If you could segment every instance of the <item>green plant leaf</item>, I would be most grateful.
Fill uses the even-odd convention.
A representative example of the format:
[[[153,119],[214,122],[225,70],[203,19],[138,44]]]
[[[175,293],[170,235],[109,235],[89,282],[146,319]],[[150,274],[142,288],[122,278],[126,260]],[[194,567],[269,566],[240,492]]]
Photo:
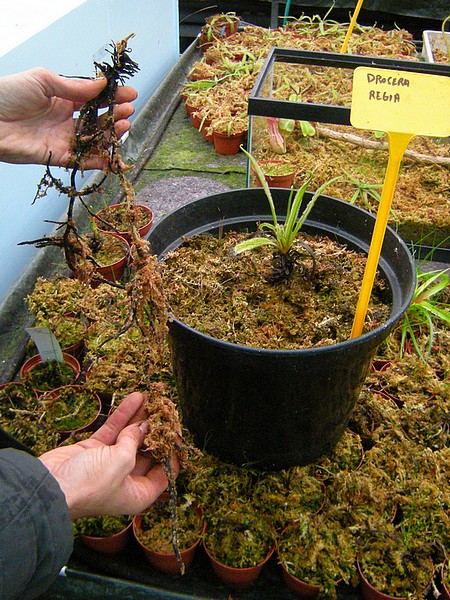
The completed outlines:
[[[239,243],[234,247],[234,251],[237,255],[245,251],[253,250],[260,247],[268,245],[272,246],[277,247],[276,242],[272,238],[268,238],[256,237],[257,238],[252,238]]]
[[[254,157],[241,145],[241,149],[248,159],[249,159],[253,166],[257,175],[259,178],[266,196],[269,203],[270,208],[274,225],[278,224],[277,223],[277,218],[274,204],[272,196],[266,179],[264,173],[262,169]]]
[[[426,360],[418,342],[416,333],[425,326],[428,330],[427,355],[431,353],[434,337],[435,330],[433,320],[448,324],[450,323],[450,309],[439,300],[439,294],[445,290],[449,285],[450,279],[445,271],[422,272],[418,266],[416,287],[413,298],[408,308],[404,314],[400,326],[401,333],[400,348],[400,357],[404,355],[407,337],[409,335],[415,351],[422,361]]]
[[[305,121],[301,120],[300,123],[301,130],[304,137],[313,137],[316,133],[315,129],[309,121]]]

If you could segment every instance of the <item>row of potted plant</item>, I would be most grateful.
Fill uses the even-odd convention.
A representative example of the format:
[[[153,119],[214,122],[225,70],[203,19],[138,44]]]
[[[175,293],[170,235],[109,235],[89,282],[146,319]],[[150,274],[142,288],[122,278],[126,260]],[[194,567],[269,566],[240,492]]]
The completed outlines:
[[[212,15],[201,30],[199,44],[203,52],[202,58],[194,64],[188,76],[188,80],[181,92],[189,116],[193,125],[202,132],[205,139],[214,143],[216,151],[221,154],[234,154],[240,149],[236,136],[242,141],[248,129],[247,107],[248,97],[270,48],[274,46],[327,50],[335,50],[345,31],[342,26],[331,21],[319,23],[320,20],[303,18],[298,21],[290,22],[287,26],[271,30],[251,26],[247,26],[238,32],[239,18],[233,13]],[[412,46],[406,43],[400,51],[402,55],[411,53]],[[233,137],[235,143],[229,142],[229,149],[225,149],[223,138]],[[360,38],[357,53],[363,53],[364,43]],[[359,36],[365,32],[364,28],[356,28]],[[321,36],[319,42],[314,44],[317,35]],[[323,46],[323,40],[327,41],[326,49]]]
[[[298,510],[299,499],[307,496],[305,485],[308,480],[307,471],[314,474],[311,484],[315,486],[316,503],[309,506],[309,512],[316,512],[323,502],[322,483],[326,487],[325,497],[332,506],[342,506],[342,496],[334,498],[337,491],[341,494],[343,489],[349,489],[347,500],[349,505],[344,518],[341,513],[338,523],[345,532],[351,529],[356,532],[355,520],[359,523],[358,527],[362,528],[361,522],[366,524],[369,506],[373,506],[378,510],[383,509],[383,514],[387,517],[383,522],[388,540],[395,540],[399,531],[403,532],[397,521],[395,536],[390,530],[395,513],[393,501],[397,497],[397,509],[401,500],[401,510],[413,504],[423,524],[423,516],[430,511],[429,497],[425,508],[416,500],[404,502],[407,496],[396,494],[391,482],[399,482],[406,485],[407,492],[417,485],[412,475],[420,478],[431,473],[438,474],[443,478],[449,466],[439,466],[426,461],[427,453],[422,444],[407,442],[410,436],[416,437],[411,426],[407,428],[408,438],[394,438],[388,434],[394,428],[405,427],[404,423],[410,423],[409,413],[417,409],[417,405],[398,407],[389,400],[384,412],[380,412],[382,406],[377,392],[366,392],[358,403],[354,415],[352,425],[356,431],[360,431],[367,447],[362,464],[357,471],[353,471],[353,467],[361,460],[361,440],[357,446],[356,457],[351,460],[344,461],[344,445],[339,446],[334,457],[325,459],[315,467],[298,469],[297,480],[295,471],[288,474],[268,474],[268,481],[264,476],[249,470],[228,467],[234,475],[234,481],[231,489],[236,491],[236,497],[243,500],[251,488],[258,499],[260,510],[267,514],[268,499],[277,488],[273,486],[271,480],[281,482],[285,479],[285,491],[292,483],[294,495],[292,499],[293,506],[283,506],[288,502],[289,494],[283,493],[282,507],[292,513],[286,519],[268,515],[269,522],[279,523],[278,531],[282,531],[286,523],[295,522],[302,513]],[[215,507],[210,500],[216,497],[223,499],[224,511],[233,498],[229,486],[222,489],[221,478],[214,471],[203,468],[199,479],[208,482],[206,496],[202,495],[202,484],[192,478],[190,491],[198,494],[199,501],[204,502],[205,506],[211,505],[212,512],[216,514]],[[444,413],[438,414],[433,409],[437,402],[425,402],[421,401],[421,411],[428,409],[432,414],[436,414],[435,429],[430,431],[430,438],[436,448],[436,436],[445,414],[445,404],[443,405]],[[442,455],[445,460],[445,437],[443,437],[438,450],[431,455],[436,459]],[[327,510],[325,504],[320,522],[323,526],[333,514],[333,509]],[[432,540],[434,545],[438,546],[439,542],[434,530],[431,534],[428,524],[425,529],[428,540]],[[438,530],[450,531],[444,519],[445,511],[434,524],[440,523]],[[392,450],[399,443],[402,447],[401,459],[397,456],[392,456]],[[416,473],[408,473],[411,462],[423,470]],[[371,528],[381,529],[381,524],[375,521],[376,513],[370,522]],[[387,468],[393,466],[387,463],[387,457],[391,457],[395,470],[391,476]],[[406,513],[406,523],[412,522],[410,513]],[[407,357],[406,362],[415,363],[414,358]],[[405,363],[401,361],[393,361],[392,366]],[[447,489],[444,478],[438,482],[444,484],[443,490]],[[391,488],[392,494],[386,498],[386,491]],[[444,394],[438,390],[435,382],[435,394]],[[353,441],[354,436],[348,435],[344,441],[349,438]],[[344,487],[344,476],[349,478]],[[350,486],[357,481],[356,488]],[[379,418],[375,423],[374,415]],[[415,532],[421,532],[416,526]],[[331,544],[328,539],[327,548]],[[366,488],[362,487],[367,482]]]
[[[194,552],[201,540],[217,576],[232,588],[239,589],[254,584],[266,563],[275,551],[286,585],[300,597],[335,597],[340,585],[361,583],[364,597],[370,584],[383,593],[396,598],[404,597],[421,598],[434,582],[434,575],[438,584],[448,545],[448,523],[445,519],[446,508],[441,507],[440,523],[436,518],[439,501],[437,494],[416,478],[413,483],[417,488],[410,497],[389,489],[393,481],[376,482],[368,476],[368,467],[349,471],[337,471],[326,486],[308,473],[308,468],[294,468],[278,473],[262,474],[251,469],[240,469],[205,456],[201,460],[206,464],[191,478],[182,477],[179,483],[179,500],[177,507],[182,562],[186,568],[192,564]],[[171,516],[168,501],[164,498],[159,507],[151,508],[143,515],[134,518],[134,534],[150,563],[159,570],[173,574],[180,572],[180,563],[172,549]],[[75,525],[77,533],[93,533],[88,520]],[[187,524],[195,514],[200,515],[193,537],[184,538],[193,527]],[[98,549],[100,540],[84,540],[91,548]],[[205,504],[201,513],[196,513],[193,507],[203,500]],[[158,551],[164,556],[156,559]]]
[[[425,470],[433,473],[444,470],[445,466],[437,469],[425,461],[414,444],[409,444],[403,438],[402,445],[406,447],[408,464],[403,456],[402,470],[395,471],[393,475],[388,475],[387,466],[379,459],[386,461],[387,449],[392,453],[393,441],[398,441],[387,435],[395,423],[398,428],[410,419],[404,417],[405,406],[401,409],[392,403],[379,418],[378,423],[371,422],[369,429],[372,433],[372,437],[368,437],[368,428],[361,428],[367,424],[367,411],[371,408],[380,410],[380,403],[376,401],[377,396],[375,392],[370,403],[368,394],[364,395],[354,414],[354,428],[363,432],[366,445],[376,444],[364,456],[363,464],[357,472],[358,484],[354,487],[344,484],[343,475],[352,473],[361,460],[361,441],[355,445],[356,452],[350,452],[349,458],[346,458],[345,445],[341,442],[332,459],[327,458],[307,470],[316,476],[310,481],[318,483],[315,488],[316,504],[309,507],[310,511],[315,510],[323,504],[320,481],[338,482],[338,485],[328,485],[326,489],[327,500],[333,502],[333,506],[342,505],[342,489],[349,489],[347,500],[350,506],[346,512],[344,521],[341,513],[338,523],[345,531],[350,527],[355,528],[355,521],[361,518],[363,523],[367,523],[368,508],[372,505],[375,509],[375,517],[380,509],[387,515],[388,530],[394,514],[392,498],[388,501],[385,495],[386,488],[392,485],[392,481],[404,481],[406,476],[405,471],[412,457],[418,466],[423,461]],[[268,479],[248,471],[242,475],[239,469],[231,468],[234,478],[232,490],[236,492],[237,498],[243,499],[252,486],[259,503],[260,511],[267,512],[267,494],[272,495],[277,488],[273,486],[271,480],[278,481],[278,485],[284,480],[285,491],[292,484],[294,493],[292,500],[293,506],[288,507],[291,511],[290,517],[281,520],[269,514],[269,520],[273,523],[279,523],[279,530],[283,528],[287,522],[295,522],[301,514],[299,510],[299,498],[304,499],[307,495],[305,486],[308,478],[304,469],[281,475],[269,474]],[[206,505],[210,505],[216,516],[215,506],[211,501],[216,497],[222,498],[225,510],[233,499],[229,489],[225,487],[221,493],[220,477],[214,477],[211,470],[205,469],[200,477],[210,482],[206,497],[199,494]],[[367,480],[368,462],[373,462],[376,469]],[[438,432],[442,416],[436,415],[435,427]],[[191,491],[202,489],[197,480],[193,485]],[[343,441],[355,441],[355,436],[348,434]],[[287,504],[289,495],[283,494],[282,504]],[[386,535],[389,540],[397,538],[388,531]],[[338,489],[341,495],[340,499],[333,497]],[[434,438],[434,447],[436,447],[436,440],[432,430],[429,437]],[[257,486],[252,484],[252,478],[259,479]],[[434,403],[428,402],[428,409],[432,411]],[[432,535],[433,544],[438,544],[437,537]],[[447,443],[443,437],[439,450]],[[441,529],[446,526],[441,514]],[[411,488],[416,485],[413,480],[407,484]],[[374,484],[377,480],[377,473],[381,478],[374,489]],[[385,435],[385,445],[379,444]],[[370,481],[366,489],[360,486]],[[376,523],[377,532],[381,527],[380,523]],[[408,435],[412,435],[412,429],[408,427]],[[417,502],[416,511],[422,510]],[[370,492],[374,496],[370,505]],[[430,530],[426,528],[426,535],[430,536]],[[372,516],[371,527],[375,524]],[[326,547],[331,547],[328,539]],[[398,467],[394,457],[394,466]],[[362,508],[362,515],[357,515]],[[431,507],[428,503],[426,511]],[[322,524],[328,521],[321,520]]]
[[[400,407],[388,399],[382,404],[377,392],[365,392],[357,406],[352,419],[354,429],[361,432],[367,449],[359,469],[353,470],[360,460],[361,440],[356,446],[355,458],[345,460],[344,444],[340,444],[331,460],[327,458],[310,468],[295,469],[288,473],[261,475],[257,472],[213,463],[212,470],[204,467],[198,480],[188,478],[189,491],[197,494],[199,501],[210,507],[214,516],[218,513],[212,499],[219,497],[225,508],[233,501],[233,491],[237,499],[243,500],[251,489],[257,499],[259,511],[266,514],[270,522],[279,524],[278,531],[282,531],[287,523],[296,521],[302,515],[298,502],[308,496],[306,485],[308,471],[314,475],[311,484],[315,486],[312,496],[317,502],[309,505],[308,514],[315,513],[323,504],[322,481],[326,486],[325,498],[331,505],[328,510],[325,504],[314,522],[314,531],[319,531],[318,524],[330,526],[333,517],[343,534],[350,530],[358,538],[365,525],[370,524],[369,532],[383,530],[389,543],[404,537],[417,544],[419,536],[425,535],[428,544],[433,546],[434,551],[448,547],[448,524],[445,519],[448,496],[448,483],[445,479],[448,468],[448,441],[442,428],[445,411],[444,382],[439,389],[438,378],[433,384],[435,396],[441,395],[443,413],[435,410],[438,399],[407,404]],[[418,441],[410,422],[410,417],[420,406],[421,414],[428,410],[435,417],[435,421],[426,420],[429,437],[428,443]],[[281,485],[282,508],[291,512],[290,516],[280,519],[268,513],[269,499]],[[414,357],[409,356],[401,360],[393,361],[383,373],[399,364],[414,364]],[[232,487],[220,483],[223,478],[216,476],[225,470],[231,473]],[[343,490],[347,490],[347,510],[336,515],[336,507],[342,507]],[[426,487],[420,483],[428,480],[431,473],[435,479],[435,488]],[[291,506],[286,506],[290,494],[285,492],[291,487],[294,494]],[[379,564],[392,567],[390,559],[378,560]],[[402,429],[406,430],[407,436],[391,433]],[[437,495],[436,486],[444,493],[443,500]],[[419,491],[411,500],[407,494],[415,490]],[[382,512],[384,518],[382,522],[376,520]],[[431,443],[434,450],[431,454],[427,449]],[[433,504],[441,511],[430,510]],[[442,434],[440,444],[435,436]],[[445,461],[441,464],[435,462],[438,458]],[[382,550],[378,539],[377,552]],[[333,548],[328,538],[327,548]],[[400,577],[399,585],[404,585],[404,580]],[[354,436],[348,435],[346,439],[354,440]],[[203,487],[206,479],[206,497]],[[434,499],[429,495],[433,489]],[[391,452],[396,447],[398,454]],[[386,552],[395,552],[387,547]],[[368,512],[372,506],[375,512]],[[342,551],[342,537],[339,543]],[[404,552],[411,552],[410,546]],[[428,523],[424,516],[430,517]],[[415,472],[410,466],[415,465]]]

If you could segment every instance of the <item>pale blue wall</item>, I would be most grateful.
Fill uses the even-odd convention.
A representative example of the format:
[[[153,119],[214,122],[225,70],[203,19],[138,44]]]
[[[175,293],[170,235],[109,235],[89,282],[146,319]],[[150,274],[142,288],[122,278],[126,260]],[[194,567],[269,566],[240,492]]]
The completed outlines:
[[[108,57],[102,51],[112,41],[116,41],[133,32],[137,35],[130,41],[133,59],[138,62],[141,70],[133,78],[131,84],[138,90],[139,96],[135,103],[137,114],[179,58],[178,0],[86,0],[86,2],[61,19],[0,58],[0,76],[25,70],[37,66],[44,66],[58,73],[69,75],[93,75],[93,60],[100,62]],[[18,242],[35,239],[51,231],[53,226],[43,223],[44,219],[59,220],[66,204],[64,199],[51,192],[48,196],[31,204],[39,181],[44,173],[44,167],[31,165],[8,165],[0,162],[0,254],[2,267],[0,281],[0,304],[38,250],[30,246],[17,246]],[[54,169],[54,173],[60,178],[66,177],[66,171]]]

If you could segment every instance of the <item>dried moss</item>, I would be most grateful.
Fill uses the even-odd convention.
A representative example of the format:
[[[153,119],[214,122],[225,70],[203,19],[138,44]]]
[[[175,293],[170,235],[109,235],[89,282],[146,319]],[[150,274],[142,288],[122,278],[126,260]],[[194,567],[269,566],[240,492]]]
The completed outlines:
[[[297,522],[289,526],[283,533],[280,539],[278,548],[279,558],[281,562],[291,575],[306,583],[320,586],[320,597],[337,598],[337,581],[350,582],[356,571],[355,565],[357,553],[357,547],[356,542],[349,530],[341,526],[338,521],[334,521],[323,515],[315,516],[301,516]]]
[[[124,515],[117,516],[105,516],[89,517],[76,520],[73,524],[75,538],[83,535],[95,537],[108,537],[117,534],[128,526],[131,521],[131,517]]]
[[[207,527],[204,542],[211,555],[221,563],[231,567],[240,568],[247,568],[255,566],[262,562],[274,546],[275,538],[274,532],[265,519],[255,512],[252,506],[241,501],[231,501],[227,507],[207,515]]]
[[[168,501],[163,500],[159,500],[142,515],[142,519],[140,527],[135,529],[138,538],[145,546],[154,551],[162,553],[169,554],[174,552],[173,545],[172,530],[173,520],[172,511]],[[178,501],[176,512],[178,525],[177,529],[178,543],[178,547],[180,551],[186,550],[194,544],[200,537],[202,533],[203,525],[201,516],[194,506],[186,498],[180,497]]]
[[[235,255],[233,249],[237,242],[245,238],[245,234],[227,232],[221,239],[208,235],[197,236],[186,241],[181,248],[169,254],[163,264],[163,276],[168,302],[175,316],[192,327],[219,339],[252,347],[294,349],[327,345],[348,340],[365,264],[365,257],[324,237],[303,235],[301,239],[311,247],[316,257],[316,267],[313,273],[310,257],[300,257],[291,277],[278,285],[270,284],[273,267],[271,251],[264,247],[254,252]],[[370,330],[381,324],[389,312],[389,307],[383,303],[384,281],[378,280],[375,286],[367,322]]]
[[[95,419],[100,410],[100,403],[98,397],[80,387],[72,387],[68,386],[59,390],[57,394],[51,392],[43,395],[40,401],[43,408],[43,418],[48,426],[52,429],[59,431],[67,431],[79,429],[88,425]]]
[[[24,377],[24,382],[37,390],[43,391],[47,391],[51,390],[74,383],[78,374],[75,371],[72,366],[67,363],[54,360],[36,364]]]

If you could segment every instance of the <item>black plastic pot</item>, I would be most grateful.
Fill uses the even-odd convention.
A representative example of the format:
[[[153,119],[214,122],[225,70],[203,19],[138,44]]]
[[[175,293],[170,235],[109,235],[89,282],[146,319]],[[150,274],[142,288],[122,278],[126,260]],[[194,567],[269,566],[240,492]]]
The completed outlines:
[[[271,350],[246,347],[222,341],[201,333],[175,319],[168,323],[174,373],[177,383],[183,421],[200,447],[224,460],[238,464],[252,463],[260,469],[273,470],[311,463],[334,448],[343,433],[371,364],[376,348],[388,335],[410,303],[415,285],[415,267],[411,254],[400,237],[390,227],[386,233],[379,267],[387,282],[392,304],[390,318],[384,325],[357,338],[331,346],[299,350]],[[149,238],[153,252],[161,258],[182,243],[182,239],[200,233],[243,228],[254,230],[258,222],[272,220],[262,188],[230,191],[196,200],[172,212],[154,228]],[[323,195],[317,202],[304,226],[304,232],[325,234],[367,254],[375,219],[371,214],[348,203]],[[279,216],[285,214],[289,190],[271,189]],[[311,197],[307,192],[304,203]]]

